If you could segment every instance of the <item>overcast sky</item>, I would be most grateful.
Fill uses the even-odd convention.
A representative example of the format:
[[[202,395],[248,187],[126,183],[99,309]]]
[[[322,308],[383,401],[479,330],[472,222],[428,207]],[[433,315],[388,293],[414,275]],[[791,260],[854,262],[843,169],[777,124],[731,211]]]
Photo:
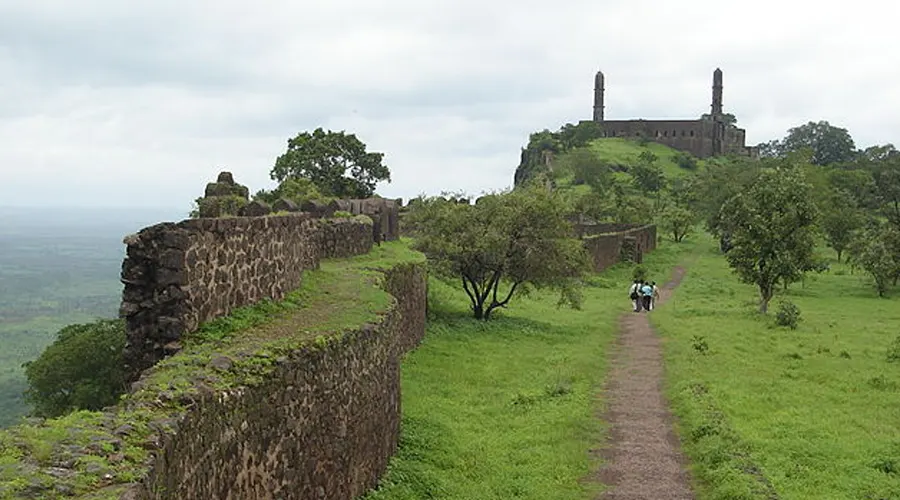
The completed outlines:
[[[746,130],[749,145],[784,136],[788,128],[815,119],[848,128],[859,146],[900,141],[900,30],[895,26],[900,4],[888,1],[822,2],[807,0],[758,0],[745,5],[717,0],[564,0],[559,2],[523,0],[412,0],[244,1],[0,0],[0,205],[142,206],[187,209],[219,171],[226,169],[253,191],[272,187],[268,172],[292,135],[318,127],[353,132],[373,150],[383,152],[394,182],[377,187],[383,196],[408,198],[423,193],[463,190],[473,194],[509,186],[529,132],[591,118],[593,76],[599,68],[606,74],[606,118],[693,118],[709,111],[712,70],[718,66],[724,71],[724,106]]]

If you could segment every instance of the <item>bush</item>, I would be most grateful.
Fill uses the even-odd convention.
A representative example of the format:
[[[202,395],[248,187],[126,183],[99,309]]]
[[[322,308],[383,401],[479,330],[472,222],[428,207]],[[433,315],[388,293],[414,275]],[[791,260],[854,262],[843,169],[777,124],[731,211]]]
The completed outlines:
[[[334,212],[333,217],[336,218],[352,218],[353,216],[350,212],[341,210],[339,210]]]
[[[639,280],[643,281],[647,279],[648,271],[646,267],[642,265],[638,265],[633,268],[632,279],[635,280]]]
[[[889,347],[887,351],[887,355],[886,357],[888,362],[893,363],[900,362],[900,335],[898,335]]]
[[[125,389],[124,363],[122,355],[126,339],[123,319],[107,319],[85,324],[77,324],[66,326],[57,333],[57,339],[43,351],[37,360],[23,364],[29,387],[25,392],[25,398],[33,407],[33,415],[41,417],[56,417],[78,410],[98,410],[116,403]]]
[[[693,171],[697,169],[698,165],[697,159],[689,153],[684,152],[680,152],[672,155],[672,161],[677,164],[680,168]]]
[[[780,326],[787,327],[791,329],[796,329],[800,320],[800,310],[795,304],[789,301],[784,301],[779,304],[779,307],[776,316],[776,324]]]

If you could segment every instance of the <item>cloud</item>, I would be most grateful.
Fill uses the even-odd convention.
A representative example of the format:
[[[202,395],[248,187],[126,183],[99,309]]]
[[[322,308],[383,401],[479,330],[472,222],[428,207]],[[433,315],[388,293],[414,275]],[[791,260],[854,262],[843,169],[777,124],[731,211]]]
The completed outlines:
[[[418,3],[408,0],[335,1],[314,3],[163,0],[134,4],[104,0],[33,0],[0,4],[0,171],[0,204],[167,206],[187,209],[219,171],[226,168],[253,190],[271,186],[268,173],[290,136],[319,126],[356,133],[372,150],[384,152],[394,182],[378,186],[383,195],[405,197],[450,190],[481,191],[508,187],[528,133],[591,117],[593,73],[604,70],[608,118],[692,118],[709,111],[712,69],[722,67],[725,78],[724,107],[735,114],[752,144],[783,136],[788,128],[820,118],[849,129],[860,146],[900,140],[900,91],[894,90],[899,71],[890,53],[900,36],[891,24],[900,6],[875,0],[838,4],[761,0],[741,9],[710,0],[570,2],[439,0]]]

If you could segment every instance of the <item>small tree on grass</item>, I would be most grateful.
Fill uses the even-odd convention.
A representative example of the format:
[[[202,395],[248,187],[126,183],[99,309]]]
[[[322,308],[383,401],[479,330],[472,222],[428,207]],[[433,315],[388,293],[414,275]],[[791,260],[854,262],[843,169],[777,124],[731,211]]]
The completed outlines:
[[[730,230],[731,249],[725,255],[731,268],[743,282],[757,285],[760,296],[760,311],[765,314],[778,282],[794,282],[808,270],[815,268],[814,249],[815,245],[814,230],[817,215],[817,211],[810,195],[811,188],[804,178],[802,171],[787,160],[776,168],[762,171],[754,182],[744,191],[732,197],[722,206],[721,218]]]
[[[864,222],[862,212],[858,209],[849,193],[841,190],[836,190],[828,197],[823,209],[821,225],[828,245],[836,251],[838,262],[840,262],[843,252],[851,242],[854,231],[860,228]]]
[[[474,318],[488,320],[496,308],[505,307],[517,295],[527,293],[533,288],[548,288],[560,291],[560,304],[580,308],[580,279],[588,268],[588,261],[581,243],[573,237],[572,227],[566,219],[566,208],[559,195],[534,184],[511,191],[482,196],[475,205],[455,204],[436,198],[426,198],[409,213],[417,229],[414,247],[425,254],[433,271],[439,276],[461,285],[470,300]]]
[[[865,230],[857,232],[855,237],[848,247],[849,259],[852,266],[863,270],[873,278],[875,288],[880,298],[884,297],[888,290],[892,281],[895,281],[900,274],[900,256],[893,247],[899,235],[896,230],[886,224],[878,224]]]
[[[692,231],[697,219],[697,215],[688,209],[681,206],[673,205],[668,207],[661,213],[659,218],[663,229],[672,236],[676,243],[680,242]]]

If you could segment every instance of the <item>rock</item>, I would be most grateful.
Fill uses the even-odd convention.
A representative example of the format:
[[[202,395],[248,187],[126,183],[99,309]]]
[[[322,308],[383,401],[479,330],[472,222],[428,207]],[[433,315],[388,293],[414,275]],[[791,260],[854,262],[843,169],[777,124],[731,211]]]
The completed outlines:
[[[297,204],[291,200],[281,198],[276,200],[272,207],[275,212],[295,212],[299,210],[299,208]]]
[[[218,174],[216,182],[221,183],[234,185],[235,183],[232,173],[227,171],[223,171]]]
[[[226,371],[230,370],[233,365],[233,361],[231,358],[224,356],[218,356],[210,361],[208,366],[216,370],[221,371]]]
[[[130,434],[134,429],[133,425],[127,424],[123,424],[114,430],[114,434],[118,436],[122,436]]]
[[[271,207],[266,203],[259,200],[255,200],[242,207],[238,212],[240,216],[250,217],[263,216],[270,214],[272,211]]]

